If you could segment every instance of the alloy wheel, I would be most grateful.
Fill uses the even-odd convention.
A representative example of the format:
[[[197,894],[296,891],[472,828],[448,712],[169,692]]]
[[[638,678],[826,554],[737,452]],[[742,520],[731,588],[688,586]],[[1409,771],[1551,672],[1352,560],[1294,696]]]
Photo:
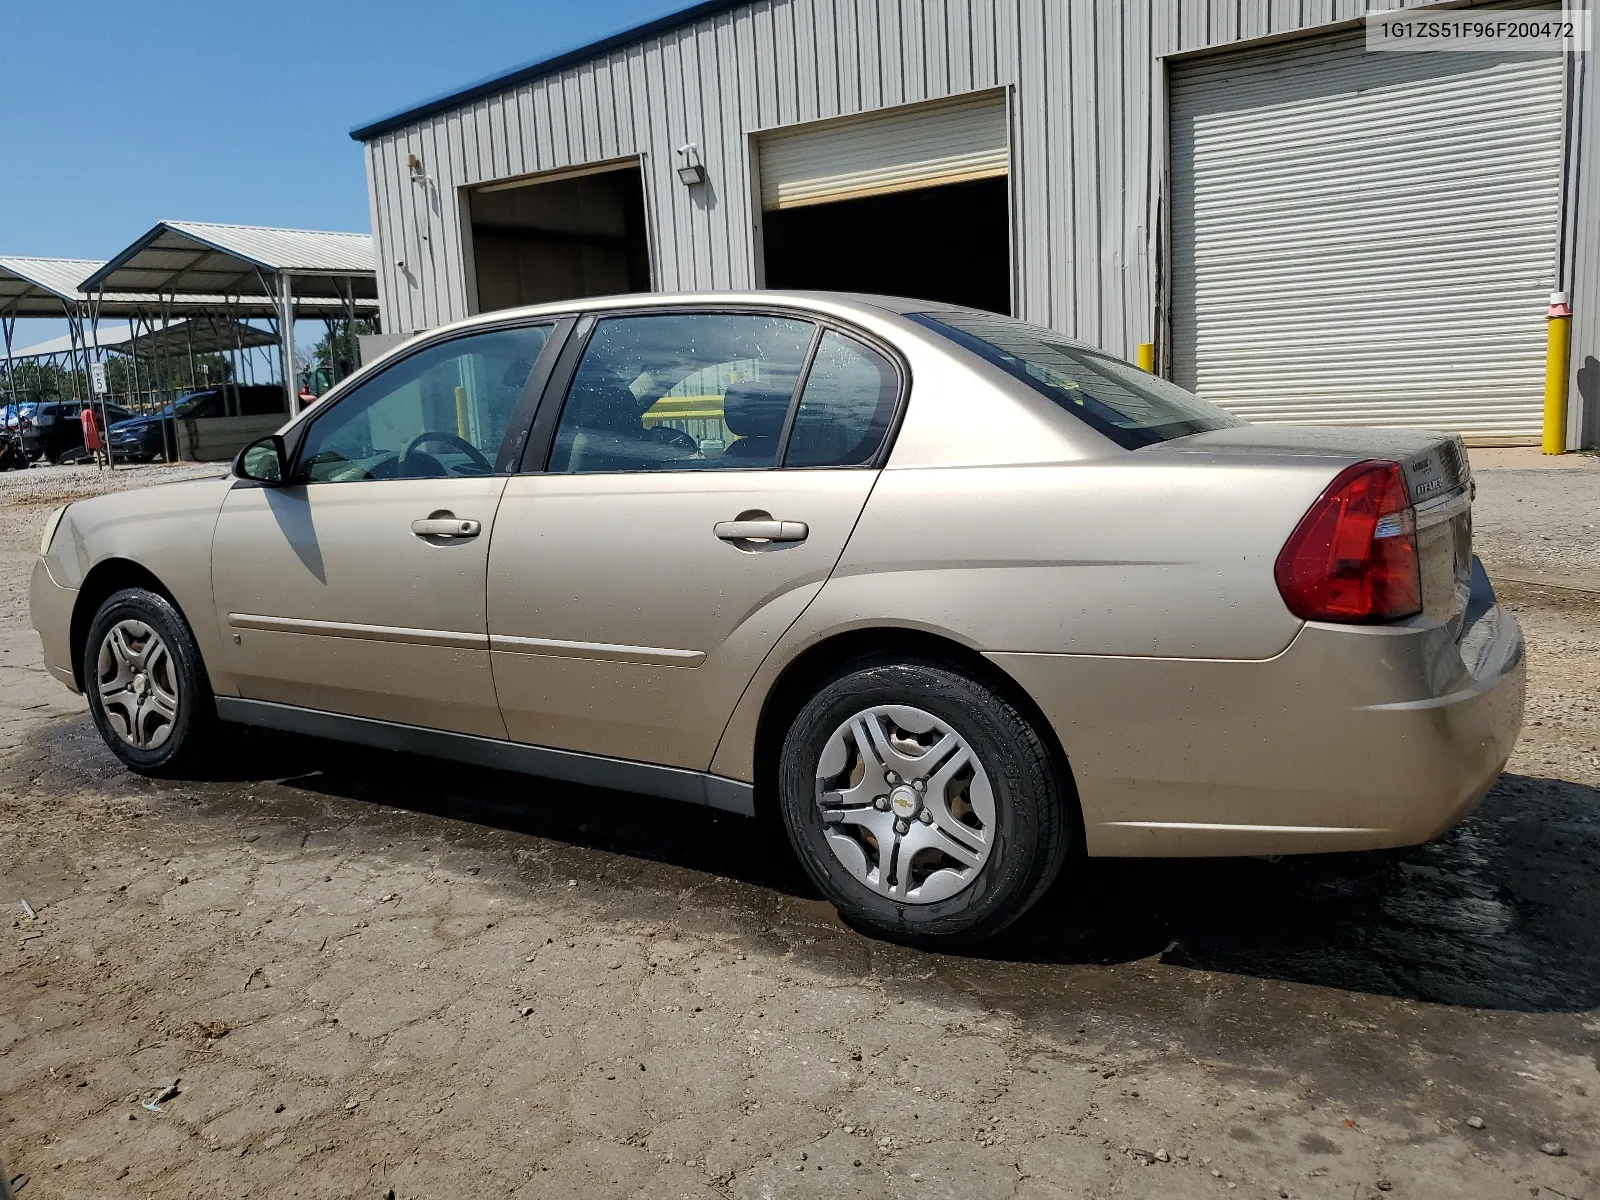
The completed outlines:
[[[958,894],[975,880],[994,849],[995,805],[989,777],[969,743],[943,720],[921,709],[902,705],[880,705],[857,713],[841,724],[825,743],[816,768],[816,800],[821,809],[828,844],[838,861],[862,884],[885,897],[911,904],[932,904]]]
[[[108,723],[122,741],[139,750],[152,750],[161,746],[174,731],[180,697],[176,664],[167,644],[151,626],[135,619],[125,619],[112,626],[102,639],[97,660],[97,689]]]

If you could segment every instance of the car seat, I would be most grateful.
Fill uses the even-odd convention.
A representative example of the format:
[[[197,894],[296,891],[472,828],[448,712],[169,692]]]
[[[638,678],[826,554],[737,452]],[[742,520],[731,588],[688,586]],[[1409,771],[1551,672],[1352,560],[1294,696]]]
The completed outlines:
[[[723,402],[724,422],[729,430],[740,437],[723,451],[721,458],[743,460],[742,466],[775,466],[781,437],[792,394],[790,391],[778,392],[759,385],[735,384],[728,389]]]

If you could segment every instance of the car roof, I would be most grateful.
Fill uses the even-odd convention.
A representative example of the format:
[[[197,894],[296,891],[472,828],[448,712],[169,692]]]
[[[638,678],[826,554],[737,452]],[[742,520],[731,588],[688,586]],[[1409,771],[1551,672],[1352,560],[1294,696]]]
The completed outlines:
[[[581,312],[603,312],[680,307],[743,306],[828,311],[843,315],[855,312],[867,317],[887,313],[898,315],[952,307],[930,301],[870,294],[824,291],[762,290],[664,293],[656,292],[632,293],[581,298],[491,311],[449,324],[442,328],[462,328],[525,317],[556,316]]]
[[[570,299],[562,301],[495,310],[417,332],[416,337],[432,336],[525,318],[556,317],[581,313],[613,313],[636,309],[743,307],[788,309],[843,318],[906,317],[916,314],[968,313],[991,319],[1019,320],[1011,316],[938,301],[888,295],[832,291],[776,290],[657,293],[631,293]],[[1097,348],[1072,336],[1051,329],[1052,336],[1089,351]]]

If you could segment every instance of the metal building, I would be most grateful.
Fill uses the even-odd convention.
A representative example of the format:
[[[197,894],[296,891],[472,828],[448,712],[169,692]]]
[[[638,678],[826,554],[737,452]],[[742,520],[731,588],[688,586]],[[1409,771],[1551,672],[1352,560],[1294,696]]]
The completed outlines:
[[[1568,446],[1600,444],[1600,208],[1592,142],[1600,128],[1587,55],[1365,53],[1361,17],[1372,4],[1358,0],[715,0],[354,129],[365,146],[384,329],[419,330],[490,308],[626,290],[703,290],[774,286],[895,292],[1013,312],[1133,359],[1140,344],[1155,343],[1162,372],[1252,419],[1435,426],[1491,441],[1535,440],[1542,426],[1547,305],[1554,290],[1570,292],[1573,314]]]

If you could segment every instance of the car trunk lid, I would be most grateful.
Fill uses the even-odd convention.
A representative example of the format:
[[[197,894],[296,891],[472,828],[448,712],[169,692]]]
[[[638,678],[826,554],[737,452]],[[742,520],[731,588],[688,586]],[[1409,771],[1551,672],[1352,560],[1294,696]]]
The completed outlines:
[[[1464,624],[1471,590],[1472,560],[1472,505],[1474,486],[1465,446],[1460,436],[1423,430],[1243,425],[1196,434],[1147,448],[1137,453],[1156,452],[1287,455],[1394,461],[1400,465],[1417,515],[1417,543],[1424,609],[1430,615],[1448,623],[1459,639]]]

